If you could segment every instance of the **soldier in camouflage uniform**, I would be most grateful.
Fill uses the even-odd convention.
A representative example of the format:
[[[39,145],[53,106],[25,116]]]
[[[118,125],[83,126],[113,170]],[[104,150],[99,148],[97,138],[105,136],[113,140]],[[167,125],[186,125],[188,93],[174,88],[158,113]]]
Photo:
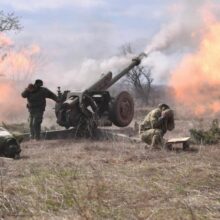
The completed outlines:
[[[141,124],[139,130],[140,136],[143,142],[144,142],[151,146],[151,148],[159,148],[163,147],[164,143],[163,135],[168,131],[166,130],[173,130],[175,126],[174,121],[174,117],[173,112],[168,105],[164,104],[160,104],[157,108],[148,113],[144,120]]]
[[[36,80],[34,86],[33,84],[29,84],[29,85],[21,94],[23,98],[27,98],[28,104],[27,102],[27,107],[29,111],[30,115],[29,116],[29,121],[31,137],[33,139],[39,140],[40,139],[41,125],[43,119],[43,115],[45,110],[46,104],[46,98],[53,99],[56,103],[57,99],[57,96],[47,88],[43,87],[43,81],[38,79],[39,80]]]
[[[20,147],[20,145],[18,141],[9,131],[2,127],[0,127],[0,156],[12,158],[17,159],[19,159],[21,150]]]

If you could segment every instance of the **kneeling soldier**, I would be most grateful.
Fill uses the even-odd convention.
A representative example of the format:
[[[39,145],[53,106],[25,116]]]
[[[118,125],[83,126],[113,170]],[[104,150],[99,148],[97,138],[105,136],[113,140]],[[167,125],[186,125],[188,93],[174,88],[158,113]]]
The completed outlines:
[[[159,104],[157,108],[149,112],[142,123],[141,124],[139,129],[139,133],[142,140],[144,142],[151,146],[151,148],[159,148],[159,149],[163,147],[165,143],[163,137],[167,131],[168,130],[170,131],[174,129],[175,126],[174,121],[174,116],[173,112],[167,104]]]

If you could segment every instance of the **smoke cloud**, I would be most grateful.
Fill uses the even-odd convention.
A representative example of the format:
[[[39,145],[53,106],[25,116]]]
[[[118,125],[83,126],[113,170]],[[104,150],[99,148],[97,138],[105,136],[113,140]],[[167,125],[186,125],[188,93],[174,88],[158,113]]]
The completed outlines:
[[[148,59],[145,60],[144,65],[153,67],[152,68],[153,77],[155,77],[157,83],[169,83],[174,90],[175,99],[177,104],[180,105],[195,115],[200,116],[208,115],[210,116],[220,112],[220,102],[218,89],[220,85],[219,71],[220,67],[219,61],[220,53],[220,25],[219,12],[220,4],[218,1],[198,0],[188,0],[176,4],[170,7],[170,18],[171,22],[164,24],[159,32],[155,36],[145,50],[149,55]]]
[[[114,56],[107,59],[86,59],[79,67],[72,70],[64,74],[64,76],[62,82],[62,86],[65,88],[83,91],[85,89],[88,87],[102,76],[102,74],[108,73],[110,70],[113,74],[113,75],[117,73],[125,67],[130,63],[133,56],[129,55],[124,57],[120,56]],[[57,80],[55,78],[53,84],[57,84]]]
[[[150,44],[146,47],[145,52],[150,53],[154,51],[166,51],[170,52],[175,51],[189,50],[192,46],[194,48],[198,45],[198,41],[201,35],[204,30],[204,22],[209,18],[205,18],[202,15],[205,8],[210,7],[209,4],[210,1],[206,0],[185,0],[169,7],[168,11],[170,14],[170,18],[171,22],[164,24],[159,32],[155,36]]]
[[[211,12],[213,5],[210,0],[185,0],[187,1],[182,1],[170,6],[168,10],[170,17],[168,22],[162,26],[158,33],[154,36],[151,42],[146,46],[145,53],[149,54],[149,58],[145,60],[144,65],[152,67],[152,71],[155,77],[155,82],[159,84],[165,84],[169,81],[174,68],[178,65],[186,54],[192,53],[198,50],[201,41],[204,34],[207,30],[207,23],[211,20],[213,20],[213,16]]]
[[[215,22],[211,22],[208,26],[207,32],[204,35],[199,47],[198,51],[191,54],[185,55],[178,66],[173,71],[172,76],[170,82],[175,90],[175,96],[178,103],[183,103],[183,105],[192,110],[197,115],[211,115],[220,112],[220,101],[218,88],[220,87],[220,77],[219,73],[220,65],[219,61],[220,53],[220,23],[216,21]]]
[[[149,65],[153,67],[154,74],[158,77],[160,82],[168,82],[174,89],[174,93],[177,103],[189,110],[198,115],[217,113],[220,111],[220,102],[218,93],[216,88],[220,86],[219,74],[220,64],[219,66],[220,46],[220,23],[215,9],[220,7],[218,2],[205,0],[201,1],[195,0],[193,1],[186,1],[170,8],[174,14],[170,16],[172,21],[166,25],[164,25],[157,35],[153,39],[146,49],[146,53],[150,53],[149,58],[145,63],[145,65]]]

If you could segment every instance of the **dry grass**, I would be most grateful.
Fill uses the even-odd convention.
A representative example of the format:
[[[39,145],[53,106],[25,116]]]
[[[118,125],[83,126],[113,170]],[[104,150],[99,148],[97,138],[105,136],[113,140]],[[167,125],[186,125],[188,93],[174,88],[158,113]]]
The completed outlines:
[[[118,219],[220,219],[220,146],[215,146],[208,147],[198,146],[199,151],[196,153],[188,152],[146,151],[141,143],[134,145],[122,142],[93,142],[86,140],[76,141],[52,141],[28,142],[23,144],[22,159],[17,161],[0,159],[0,217],[10,219]]]

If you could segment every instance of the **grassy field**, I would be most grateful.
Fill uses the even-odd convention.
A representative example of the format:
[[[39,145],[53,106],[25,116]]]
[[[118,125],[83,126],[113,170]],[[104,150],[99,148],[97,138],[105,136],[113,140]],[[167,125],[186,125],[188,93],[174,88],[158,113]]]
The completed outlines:
[[[0,159],[0,217],[7,219],[130,219],[193,219],[220,219],[220,146],[196,146],[198,151],[185,152],[181,151],[166,151],[144,150],[144,144],[133,144],[125,142],[95,142],[87,140],[53,141],[27,142],[22,145],[22,160]]]

